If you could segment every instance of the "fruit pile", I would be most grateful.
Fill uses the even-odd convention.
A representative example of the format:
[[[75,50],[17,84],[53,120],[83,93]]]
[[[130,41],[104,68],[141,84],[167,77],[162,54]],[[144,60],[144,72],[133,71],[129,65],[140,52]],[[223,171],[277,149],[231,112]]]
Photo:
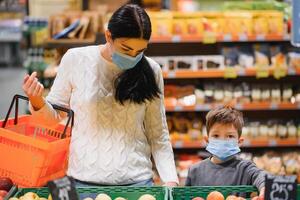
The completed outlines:
[[[225,198],[222,193],[221,193],[217,191],[214,191],[210,193],[209,194],[206,199],[206,200],[246,200],[245,198],[239,197],[232,195],[229,196],[225,199]],[[196,197],[191,200],[205,200],[205,199],[200,197]],[[252,200],[262,200],[258,197],[253,197]]]
[[[46,198],[39,197],[36,193],[30,192],[26,193],[23,197],[22,195],[20,198],[15,197],[8,199],[11,200],[52,200],[52,197],[49,195],[48,199]]]
[[[109,195],[102,193],[104,194],[100,194],[94,199],[97,200],[112,200],[112,199]],[[143,195],[137,200],[156,200],[156,198],[154,196],[147,194]],[[122,197],[118,197],[113,200],[127,200],[127,199]],[[92,198],[86,198],[83,200],[95,200]]]
[[[52,198],[50,194],[48,198],[49,199],[40,197],[36,194],[37,193],[29,192],[19,198],[15,197],[8,199],[11,200],[52,200]],[[83,200],[112,200],[112,199],[109,195],[102,193],[103,194],[99,194],[95,199],[91,198],[86,198]],[[143,195],[137,200],[156,200],[156,198],[154,196],[147,194]],[[118,197],[113,200],[129,200],[127,199],[122,197]]]
[[[13,183],[11,179],[7,178],[3,178],[5,177],[1,178],[0,179],[0,200],[3,200],[6,196],[13,186]]]

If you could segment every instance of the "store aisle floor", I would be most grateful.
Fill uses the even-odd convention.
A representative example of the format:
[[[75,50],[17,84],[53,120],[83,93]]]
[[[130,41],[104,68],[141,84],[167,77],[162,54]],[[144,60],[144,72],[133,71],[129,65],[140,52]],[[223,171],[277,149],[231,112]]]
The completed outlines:
[[[4,68],[0,68],[0,119],[3,119],[6,114],[7,111],[10,103],[15,93],[16,94],[24,94],[22,90],[22,84],[23,78],[26,72],[27,71],[23,68],[19,67],[8,67]],[[20,104],[20,113],[24,113],[26,109],[26,107],[24,104]]]

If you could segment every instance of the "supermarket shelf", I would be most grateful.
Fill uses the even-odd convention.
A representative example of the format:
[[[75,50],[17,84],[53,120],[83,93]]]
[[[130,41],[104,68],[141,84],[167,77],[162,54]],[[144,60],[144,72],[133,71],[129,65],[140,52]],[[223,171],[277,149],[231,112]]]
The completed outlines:
[[[253,102],[249,103],[245,103],[241,104],[240,103],[233,105],[236,109],[245,111],[246,110],[300,110],[300,103],[293,104],[288,102],[277,103],[265,102]],[[193,111],[206,112],[212,109],[223,106],[223,104],[215,103],[217,104],[202,104],[190,106],[186,106],[176,105],[174,106],[166,105],[166,111],[169,112],[178,112]]]
[[[0,33],[0,42],[8,43],[9,42],[20,42],[22,38],[22,34],[21,33],[19,34],[16,33],[8,35],[6,33],[5,35]]]
[[[210,42],[208,43],[223,42],[256,42],[273,41],[281,41],[283,42],[291,40],[289,35],[248,35],[244,34],[236,35],[227,34],[223,35],[220,35],[211,40],[216,42]],[[206,37],[194,35],[196,36],[187,36],[175,35],[173,36],[154,36],[152,37],[150,42],[153,43],[203,43],[201,42],[206,43],[205,41],[208,39],[204,38]]]
[[[273,147],[295,147],[300,146],[300,138],[296,138],[278,139],[258,138],[260,139],[245,139],[245,140],[242,146],[244,148],[254,148]],[[172,141],[172,144],[173,148],[178,149],[200,149],[205,148],[206,144],[204,141]]]
[[[168,71],[170,72],[164,71],[163,74],[164,78],[167,79],[175,79],[194,78],[226,78],[226,70],[224,69],[209,69],[205,70],[200,70],[196,71],[190,70],[186,70]],[[255,68],[251,68],[247,69],[236,69],[237,76],[240,77],[247,77],[256,76],[257,72]],[[300,68],[296,69],[298,70],[290,69],[286,72],[288,76],[296,76],[294,75],[300,76]],[[270,76],[272,76],[274,71],[275,70],[271,69],[269,71]]]
[[[94,45],[96,39],[94,38],[92,39],[82,39],[84,40],[76,39],[60,39],[56,40],[54,39],[50,39],[46,40],[45,45],[43,46],[50,48],[55,48],[64,47],[68,48],[84,46],[90,45]]]

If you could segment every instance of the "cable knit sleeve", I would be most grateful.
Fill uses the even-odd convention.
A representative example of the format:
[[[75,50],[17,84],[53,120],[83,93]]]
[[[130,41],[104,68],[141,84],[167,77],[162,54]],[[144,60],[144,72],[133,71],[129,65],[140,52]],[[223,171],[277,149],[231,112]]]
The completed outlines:
[[[161,179],[164,183],[169,182],[178,182],[178,178],[175,165],[173,152],[172,147],[170,140],[169,133],[167,125],[165,111],[163,94],[164,90],[164,85],[163,81],[162,72],[158,64],[155,63],[154,72],[155,70],[158,86],[162,93],[160,97],[150,102],[149,103],[146,108],[145,121],[145,128],[148,139],[151,147],[152,155],[154,159],[157,169]]]
[[[71,80],[72,76],[71,70],[73,66],[73,62],[74,58],[72,50],[68,50],[63,57],[58,68],[58,72],[50,91],[46,99],[46,104],[39,110],[35,111],[30,104],[29,108],[33,116],[43,119],[44,122],[49,125],[55,124],[61,121],[65,116],[65,114],[54,110],[51,104],[55,104],[63,107],[70,108],[69,104],[71,95],[72,87]]]

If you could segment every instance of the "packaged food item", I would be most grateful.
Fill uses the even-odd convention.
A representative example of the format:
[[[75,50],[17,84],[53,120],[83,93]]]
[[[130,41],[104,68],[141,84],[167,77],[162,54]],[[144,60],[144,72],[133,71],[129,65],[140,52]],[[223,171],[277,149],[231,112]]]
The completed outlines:
[[[293,91],[291,86],[289,85],[285,85],[283,86],[282,97],[282,101],[287,102],[291,102],[291,99],[293,95]]]
[[[196,12],[192,14],[188,14],[190,15],[186,17],[187,34],[189,35],[193,35],[202,36],[204,31],[204,29],[202,21],[202,14],[200,12]]]
[[[284,35],[284,19],[283,12],[275,11],[270,11],[266,14],[268,14],[268,27],[269,31],[268,33],[272,35]]]
[[[259,85],[254,85],[252,88],[252,94],[251,92],[252,101],[255,102],[261,101],[262,97],[262,93],[261,89]]]
[[[225,94],[224,96],[224,90],[221,84],[215,84],[214,96],[212,97],[214,97],[214,101],[219,102],[217,103],[223,102]]]
[[[259,130],[259,135],[263,137],[267,137],[268,135],[268,126],[267,125],[262,123],[261,125],[260,123]]]
[[[271,119],[268,123],[268,137],[274,138],[276,137],[278,132],[277,129],[277,122],[272,120]]]
[[[214,100],[214,85],[210,84],[204,84],[204,88],[205,100],[206,103],[212,103]]]
[[[231,101],[233,98],[233,88],[231,84],[227,84],[225,85],[224,86],[224,97],[223,102],[227,103]]]
[[[151,19],[152,28],[152,32],[153,36],[171,36],[172,34],[173,16],[172,12],[167,11],[164,11],[160,12],[149,12],[149,15]]]
[[[244,82],[240,85],[242,86],[243,94],[242,98],[241,99],[241,103],[249,103],[251,100],[251,92],[250,85],[247,83]]]
[[[237,102],[238,103],[242,102],[243,94],[243,90],[242,86],[238,85],[239,86],[235,86],[233,92],[233,97]]]
[[[288,130],[286,124],[282,124],[284,123],[278,125],[278,136],[281,138],[287,138],[288,134]]]
[[[291,52],[288,54],[289,60],[289,67],[290,67],[294,69],[300,69],[300,53],[295,52]]]
[[[189,123],[188,119],[184,117],[181,113],[175,113],[174,116],[173,120],[175,132],[181,134],[187,134],[190,127],[189,128]]]
[[[252,14],[251,12],[243,11],[233,11],[229,12],[225,12],[224,15],[226,27],[225,25],[224,28],[223,32],[224,34],[239,35],[244,34],[248,35],[252,35],[253,33],[253,25]]]
[[[271,100],[271,87],[268,85],[262,85],[261,96],[261,100],[264,101],[270,102]]]
[[[192,70],[193,66],[193,59],[191,57],[187,56],[179,56],[181,57],[176,57],[175,59],[177,63],[177,69],[180,70],[180,69],[185,70]]]
[[[297,128],[294,122],[292,121],[291,121],[287,123],[287,129],[289,139],[290,137],[294,138],[297,137]]]
[[[259,45],[255,46],[255,53],[254,51],[255,59],[255,66],[257,67],[266,68],[264,67],[269,67],[270,64],[269,59],[269,46],[262,45]]]
[[[205,102],[205,94],[203,90],[201,89],[197,89],[195,90],[196,100],[196,104],[204,104]]]
[[[254,34],[259,35],[267,35],[269,32],[268,20],[269,18],[268,13],[267,13],[264,11],[256,11],[258,12],[254,12],[253,25]]]
[[[259,124],[261,123],[257,122],[251,122],[249,125],[249,129],[250,137],[255,138],[259,136]]]
[[[187,33],[187,25],[185,19],[175,18],[174,18],[172,22],[173,22],[173,27],[172,31],[173,35],[186,35]]]
[[[274,85],[271,90],[271,101],[275,103],[281,102],[281,93],[280,86],[278,85]]]
[[[219,12],[203,12],[203,16],[202,20],[204,31],[205,32],[215,33],[217,35],[222,35],[224,30],[225,24],[226,23],[224,17],[223,18],[223,13]]]
[[[224,56],[225,62],[225,66],[228,67],[234,67],[238,65],[239,56],[239,52],[237,47],[224,47],[222,50],[222,55]]]

